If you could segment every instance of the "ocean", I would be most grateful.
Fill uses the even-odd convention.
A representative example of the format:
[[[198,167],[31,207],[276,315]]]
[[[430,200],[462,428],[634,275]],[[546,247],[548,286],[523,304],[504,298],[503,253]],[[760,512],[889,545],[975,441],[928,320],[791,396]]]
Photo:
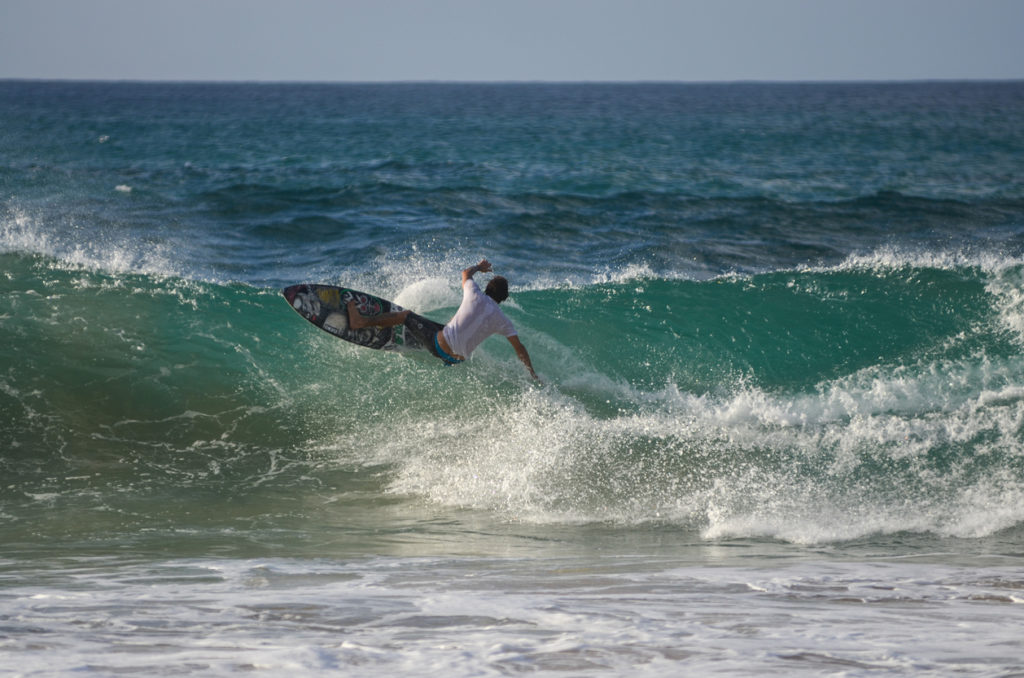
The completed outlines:
[[[221,84],[0,81],[0,675],[681,676],[1024,676],[1024,82],[633,84]],[[488,339],[465,365],[359,348],[315,329],[292,310],[279,291],[294,282],[338,284],[380,295],[443,323],[459,305],[459,272],[485,256],[512,285],[506,308],[543,381],[535,385],[501,337]]]

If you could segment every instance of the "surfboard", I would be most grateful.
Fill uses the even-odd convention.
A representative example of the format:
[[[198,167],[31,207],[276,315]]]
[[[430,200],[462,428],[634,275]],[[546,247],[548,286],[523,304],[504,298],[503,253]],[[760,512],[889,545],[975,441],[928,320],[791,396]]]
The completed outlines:
[[[361,314],[370,317],[404,309],[391,301],[363,292],[343,287],[318,284],[298,284],[283,288],[282,294],[296,312],[318,328],[340,339],[371,349],[389,351],[426,351],[434,355],[433,337],[443,325],[414,313],[409,314],[404,324],[393,327],[371,327],[359,329],[350,328],[347,308],[349,301],[354,300]]]

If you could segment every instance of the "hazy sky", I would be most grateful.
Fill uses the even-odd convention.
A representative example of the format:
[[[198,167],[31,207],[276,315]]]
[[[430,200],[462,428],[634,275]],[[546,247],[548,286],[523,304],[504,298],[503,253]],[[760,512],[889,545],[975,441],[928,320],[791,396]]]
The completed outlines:
[[[340,81],[444,80],[449,81],[618,81],[847,80],[1024,78],[1024,0],[223,0],[0,0],[0,78],[30,78],[183,80]]]

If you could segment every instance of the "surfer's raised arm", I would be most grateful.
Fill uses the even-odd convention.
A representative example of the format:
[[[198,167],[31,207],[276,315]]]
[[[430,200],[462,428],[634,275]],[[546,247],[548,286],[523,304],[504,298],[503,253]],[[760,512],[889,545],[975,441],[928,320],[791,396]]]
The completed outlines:
[[[462,270],[462,284],[473,277],[477,272],[491,272],[493,269],[492,265],[486,259],[482,259],[480,263]]]

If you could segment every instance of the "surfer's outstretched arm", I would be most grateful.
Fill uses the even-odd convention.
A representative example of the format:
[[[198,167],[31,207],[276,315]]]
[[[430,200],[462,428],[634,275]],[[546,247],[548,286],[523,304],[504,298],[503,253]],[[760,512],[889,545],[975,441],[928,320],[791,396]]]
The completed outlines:
[[[519,359],[526,367],[533,379],[539,382],[540,380],[534,370],[527,350],[516,334],[507,338],[513,347]]]
[[[362,315],[359,311],[356,302],[353,300],[348,302],[347,308],[350,328],[355,329],[362,329],[368,327],[392,327],[403,324],[410,311],[408,310],[384,313],[380,315],[370,317]]]

